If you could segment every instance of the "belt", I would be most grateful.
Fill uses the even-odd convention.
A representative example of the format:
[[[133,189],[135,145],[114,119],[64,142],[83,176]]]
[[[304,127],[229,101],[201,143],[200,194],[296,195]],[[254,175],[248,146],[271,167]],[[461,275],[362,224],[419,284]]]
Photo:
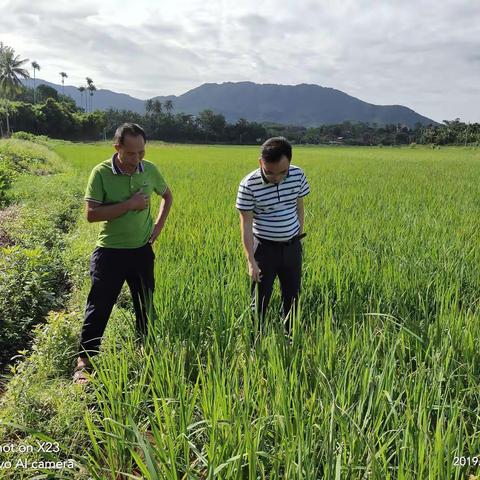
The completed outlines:
[[[298,241],[302,238],[306,236],[306,233],[302,233],[301,235],[297,235],[293,237],[287,241],[276,241],[265,239],[256,235],[254,235],[258,240],[260,242],[266,244],[278,246],[285,246],[290,245]]]

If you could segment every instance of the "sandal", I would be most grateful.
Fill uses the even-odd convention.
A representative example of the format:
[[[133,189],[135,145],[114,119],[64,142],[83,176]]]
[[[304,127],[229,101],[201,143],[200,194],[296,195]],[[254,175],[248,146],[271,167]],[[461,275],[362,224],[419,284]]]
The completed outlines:
[[[74,383],[81,384],[86,384],[89,382],[89,378],[92,371],[92,367],[90,365],[86,365],[80,366],[77,365],[74,370],[73,381]]]

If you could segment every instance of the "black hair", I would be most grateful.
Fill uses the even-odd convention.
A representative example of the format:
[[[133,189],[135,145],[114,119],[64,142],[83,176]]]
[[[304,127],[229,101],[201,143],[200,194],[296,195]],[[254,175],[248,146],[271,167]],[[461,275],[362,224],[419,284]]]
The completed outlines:
[[[145,132],[142,127],[135,123],[124,123],[117,128],[115,132],[114,138],[115,144],[124,145],[124,140],[126,135],[138,136],[141,135],[146,143],[146,137]]]
[[[270,163],[278,162],[284,155],[288,158],[290,163],[292,156],[292,149],[291,145],[285,137],[279,136],[277,137],[273,137],[267,140],[262,144],[261,149],[261,156],[265,162]]]

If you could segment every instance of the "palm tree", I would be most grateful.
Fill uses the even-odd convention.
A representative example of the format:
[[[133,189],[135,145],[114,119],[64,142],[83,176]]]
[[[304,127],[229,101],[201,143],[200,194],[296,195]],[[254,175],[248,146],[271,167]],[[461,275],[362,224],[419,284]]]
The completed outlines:
[[[93,80],[89,77],[86,77],[87,86],[86,89],[89,90],[90,90],[90,88],[93,84]],[[87,110],[88,112],[88,108],[87,106]],[[87,99],[89,98],[87,97],[86,97]]]
[[[153,108],[153,99],[147,99],[145,102],[145,109],[147,114],[150,114]]]
[[[168,116],[170,116],[173,110],[173,104],[172,100],[166,100],[163,105],[166,111]]]
[[[62,83],[62,95],[64,95],[64,79],[68,77],[67,73],[63,72],[58,73],[60,74]]]
[[[152,109],[153,113],[157,116],[161,116],[162,114],[162,110],[163,106],[161,102],[158,100],[154,100],[152,104]]]
[[[93,99],[94,91],[96,91],[97,90],[94,84],[92,83],[86,88],[89,90],[90,94],[90,111],[93,111]]]
[[[22,87],[21,77],[25,79],[30,78],[30,76],[27,70],[22,67],[29,59],[22,59],[17,55],[15,55],[14,49],[5,45],[0,42],[0,95],[6,99],[6,107],[7,137],[10,133],[9,116],[9,111],[8,99],[13,97]]]
[[[145,101],[145,105],[146,113],[152,115],[156,116],[160,116],[162,113],[163,104],[158,100],[152,98]]]
[[[80,92],[81,94],[81,103],[83,107],[83,95],[86,89],[85,86],[81,86],[77,88]]]
[[[32,68],[33,68],[34,78],[34,89],[33,87],[34,105],[36,102],[36,77],[35,73],[37,69],[38,70],[40,71],[40,65],[35,61],[34,60],[31,64]]]

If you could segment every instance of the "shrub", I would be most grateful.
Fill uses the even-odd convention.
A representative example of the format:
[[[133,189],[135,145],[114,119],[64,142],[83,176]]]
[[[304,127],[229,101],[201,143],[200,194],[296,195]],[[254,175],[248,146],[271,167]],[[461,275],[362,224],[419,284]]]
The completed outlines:
[[[62,262],[52,254],[41,248],[29,249],[23,249],[18,246],[0,248],[0,309],[2,313],[0,320],[2,334],[0,338],[0,362],[5,363],[20,348],[24,348],[30,337],[30,332],[33,326],[42,321],[49,310],[60,307],[67,288],[67,277]]]
[[[48,182],[37,189],[34,203],[31,198],[24,201],[22,207],[21,216],[13,222],[8,222],[7,230],[16,243],[26,248],[32,248],[38,246],[44,247],[46,250],[61,249],[65,247],[65,234],[71,230],[75,223],[81,206],[80,193],[72,187],[65,185],[65,190],[53,182]],[[30,190],[22,188],[16,192],[19,202],[29,194]]]
[[[36,135],[28,132],[20,131],[19,131],[12,134],[12,138],[22,140],[28,141],[45,145],[50,141],[49,137],[44,135]]]
[[[30,173],[40,175],[53,173],[59,170],[60,165],[55,154],[45,146],[36,143],[15,139],[17,140],[0,141],[0,155],[3,161],[9,169],[17,173]]]

